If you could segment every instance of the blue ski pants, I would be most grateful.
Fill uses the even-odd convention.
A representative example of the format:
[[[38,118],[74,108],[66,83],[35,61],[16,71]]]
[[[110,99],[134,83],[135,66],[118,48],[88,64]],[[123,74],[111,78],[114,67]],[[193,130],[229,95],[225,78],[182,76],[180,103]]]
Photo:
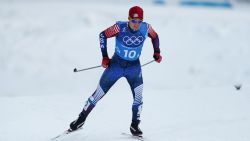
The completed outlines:
[[[125,77],[129,84],[133,95],[132,116],[132,121],[135,122],[140,122],[140,115],[142,108],[142,104],[143,104],[142,100],[143,82],[143,81],[140,62],[139,60],[133,61],[127,61],[122,59],[118,56],[115,54],[112,58],[109,67],[105,69],[105,70],[102,75],[97,88],[93,94],[93,95],[89,97],[83,109],[82,114],[86,115],[87,116],[95,106],[98,102],[109,90],[115,83],[116,81],[122,77]]]

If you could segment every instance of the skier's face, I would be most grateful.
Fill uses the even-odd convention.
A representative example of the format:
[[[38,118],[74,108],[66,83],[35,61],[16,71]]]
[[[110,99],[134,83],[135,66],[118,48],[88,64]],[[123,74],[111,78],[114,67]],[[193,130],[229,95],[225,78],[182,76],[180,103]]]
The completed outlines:
[[[133,19],[129,17],[129,24],[130,28],[134,30],[135,31],[137,31],[140,27],[142,20],[141,20],[137,18],[133,18]]]

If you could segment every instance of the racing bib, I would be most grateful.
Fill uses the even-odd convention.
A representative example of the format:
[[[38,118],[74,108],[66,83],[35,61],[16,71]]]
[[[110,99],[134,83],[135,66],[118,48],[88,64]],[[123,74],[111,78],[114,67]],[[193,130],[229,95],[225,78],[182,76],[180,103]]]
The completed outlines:
[[[143,45],[148,33],[147,26],[148,25],[144,22],[142,22],[139,30],[135,32],[133,32],[129,29],[128,24],[128,22],[117,22],[118,26],[119,24],[120,31],[118,36],[116,36],[116,46],[115,53],[119,56],[125,60],[127,60],[131,61],[136,60],[140,57]]]

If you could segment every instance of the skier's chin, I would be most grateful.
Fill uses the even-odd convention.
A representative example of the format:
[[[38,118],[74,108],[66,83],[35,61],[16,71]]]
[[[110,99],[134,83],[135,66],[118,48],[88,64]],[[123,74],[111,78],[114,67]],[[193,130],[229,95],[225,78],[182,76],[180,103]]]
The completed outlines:
[[[135,31],[139,30],[139,27],[133,27],[132,30]]]

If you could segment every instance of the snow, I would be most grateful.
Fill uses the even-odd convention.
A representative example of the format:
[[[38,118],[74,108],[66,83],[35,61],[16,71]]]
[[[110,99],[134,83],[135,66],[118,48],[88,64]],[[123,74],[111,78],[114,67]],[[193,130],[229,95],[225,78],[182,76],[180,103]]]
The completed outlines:
[[[147,3],[142,5],[145,12],[145,21],[149,22],[159,34],[163,60],[160,64],[153,63],[143,67],[144,87],[143,97],[144,101],[142,116],[141,128],[147,141],[155,141],[250,141],[250,119],[249,104],[250,96],[250,40],[250,10],[246,8],[221,9],[168,6],[158,6]],[[126,4],[70,2],[0,2],[0,126],[0,141],[48,141],[68,128],[70,122],[77,117],[87,99],[93,92],[97,86],[100,77],[104,69],[100,68],[78,73],[72,73],[75,67],[79,69],[99,65],[101,60],[98,35],[102,30],[112,25],[118,20],[127,20],[127,10],[133,3]],[[112,88],[91,113],[84,126],[83,130],[62,138],[58,141],[98,141],[102,140],[115,141],[123,141],[134,140],[120,134],[124,132],[129,133],[129,128],[131,117],[132,94],[126,81],[123,77]],[[152,60],[152,42],[148,39],[145,44],[141,58],[142,64]],[[109,54],[112,55],[114,50],[114,39],[109,39],[108,44]],[[237,91],[233,85],[241,84],[242,88]]]

